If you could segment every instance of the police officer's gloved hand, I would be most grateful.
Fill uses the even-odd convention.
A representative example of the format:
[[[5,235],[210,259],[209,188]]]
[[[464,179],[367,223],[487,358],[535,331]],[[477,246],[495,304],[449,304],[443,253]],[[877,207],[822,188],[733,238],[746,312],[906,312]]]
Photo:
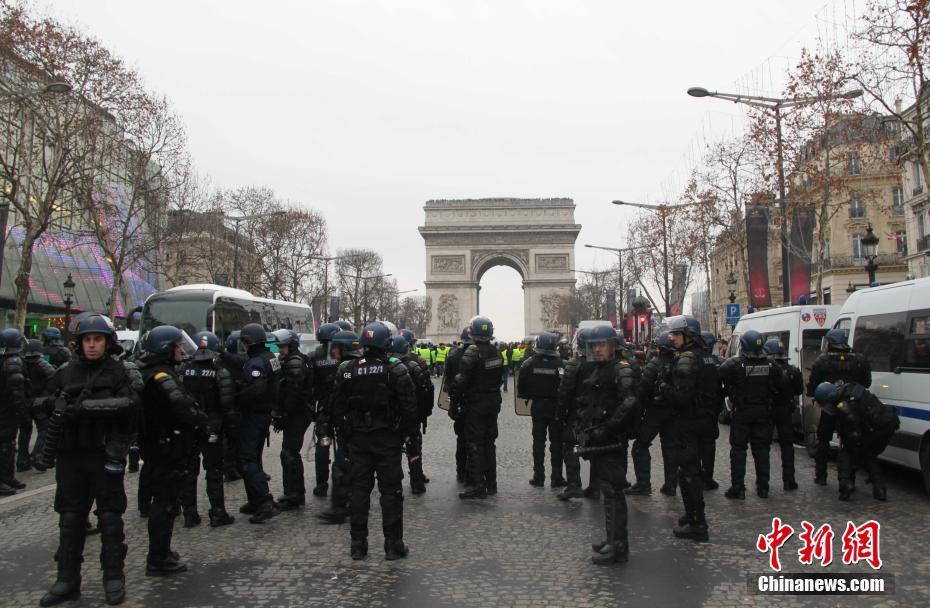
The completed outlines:
[[[277,410],[273,410],[271,414],[271,421],[274,432],[281,432],[284,428],[284,418],[282,414]]]

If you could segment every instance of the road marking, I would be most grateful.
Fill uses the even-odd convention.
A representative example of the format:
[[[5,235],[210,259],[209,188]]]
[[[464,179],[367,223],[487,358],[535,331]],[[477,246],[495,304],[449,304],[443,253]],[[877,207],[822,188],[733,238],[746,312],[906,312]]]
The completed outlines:
[[[0,499],[0,507],[43,493],[54,490],[57,486],[57,484],[54,483],[38,488],[26,491],[21,491],[14,495]]]

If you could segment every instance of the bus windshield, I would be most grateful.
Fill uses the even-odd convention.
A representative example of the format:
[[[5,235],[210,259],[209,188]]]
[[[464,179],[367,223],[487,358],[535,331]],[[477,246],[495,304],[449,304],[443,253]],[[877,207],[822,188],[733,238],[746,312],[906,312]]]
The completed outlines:
[[[150,297],[144,307],[140,327],[140,336],[157,326],[164,325],[172,325],[181,329],[191,336],[202,330],[212,330],[212,320],[207,317],[213,302],[213,292],[195,292],[168,293]]]

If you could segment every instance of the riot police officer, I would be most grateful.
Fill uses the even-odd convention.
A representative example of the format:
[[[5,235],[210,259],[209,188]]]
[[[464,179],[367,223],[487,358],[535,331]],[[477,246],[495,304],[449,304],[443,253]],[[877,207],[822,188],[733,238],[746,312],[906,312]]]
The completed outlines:
[[[225,423],[233,414],[235,407],[235,386],[231,373],[219,362],[219,355],[222,348],[216,335],[208,331],[197,332],[193,339],[198,348],[192,359],[183,369],[183,385],[194,397],[207,416],[207,439],[201,446],[206,482],[206,493],[211,506],[208,513],[211,528],[232,524],[235,519],[226,511],[223,481],[224,464],[223,433]],[[188,475],[181,497],[181,504],[184,512],[185,528],[200,523],[196,500],[198,475]],[[194,472],[198,471],[197,454],[191,466]]]
[[[578,407],[575,430],[579,454],[591,460],[598,477],[599,488],[604,498],[605,540],[593,546],[595,553],[592,559],[594,564],[603,565],[628,561],[627,507],[624,492],[624,479],[623,458],[626,447],[625,439],[631,431],[633,414],[638,408],[639,371],[625,356],[617,357],[616,333],[611,326],[595,326],[586,338],[587,360],[592,367],[589,374],[576,388]]]
[[[429,415],[434,397],[434,389],[431,376],[428,367],[421,367],[420,362],[412,358],[409,353],[409,341],[407,335],[403,334],[394,337],[389,348],[389,353],[400,360],[407,368],[414,386],[417,404],[417,412],[418,426],[416,432],[411,435],[405,445],[405,451],[410,478],[411,492],[415,494],[425,493],[427,479],[423,471],[422,448],[423,439],[422,430],[426,424],[426,416]],[[412,337],[410,330],[404,330]]]
[[[28,341],[23,353],[24,368],[26,380],[26,398],[29,409],[19,429],[17,463],[17,471],[31,470],[33,457],[41,453],[43,444],[48,414],[43,407],[35,407],[36,401],[40,396],[56,370],[43,356],[43,346],[39,340],[32,339]],[[33,456],[29,452],[29,446],[34,419],[37,433]]]
[[[41,338],[43,346],[43,354],[51,365],[57,369],[71,360],[71,352],[64,344],[61,331],[55,327],[46,327],[41,333]]]
[[[816,388],[814,397],[823,410],[823,415],[832,416],[842,443],[838,457],[839,500],[849,501],[855,489],[855,465],[860,466],[866,470],[871,480],[874,498],[881,501],[887,500],[887,490],[877,458],[884,451],[900,424],[895,408],[883,403],[864,387],[858,384],[838,381],[834,383],[822,383]]]
[[[15,478],[15,442],[17,433],[23,420],[28,418],[25,366],[22,356],[24,338],[17,329],[9,328],[0,332],[0,443],[0,496],[15,494],[16,490],[26,486]]]
[[[784,382],[775,396],[772,409],[772,421],[777,434],[781,453],[783,486],[786,491],[792,491],[798,489],[795,473],[794,458],[794,430],[791,416],[798,406],[798,397],[804,393],[803,377],[800,370],[789,363],[788,356],[780,339],[773,337],[766,341],[763,348],[774,364],[781,368]]]
[[[659,384],[668,374],[675,359],[675,347],[667,331],[662,331],[656,339],[657,352],[647,363],[642,372],[639,400],[645,411],[632,448],[632,453],[636,483],[625,492],[632,495],[648,495],[652,493],[651,478],[651,457],[649,448],[656,436],[660,436],[664,470],[664,482],[660,490],[664,495],[675,496],[677,484],[677,472],[674,453],[674,443],[675,411],[658,390]]]
[[[240,432],[242,423],[242,414],[237,403],[228,415],[223,428],[223,446],[224,482],[230,482],[237,481],[242,478],[241,465],[239,455]],[[234,390],[237,396],[242,387],[243,368],[248,358],[244,352],[240,352],[239,329],[229,333],[224,342],[224,348],[220,351],[219,363],[225,368],[232,378]]]
[[[330,452],[331,446],[319,440],[326,435],[320,433],[320,412],[325,408],[335,381],[335,374],[340,363],[339,359],[332,355],[330,341],[337,332],[342,331],[339,325],[332,323],[324,323],[317,329],[316,338],[320,343],[309,356],[310,361],[313,371],[313,398],[315,402],[314,415],[316,422],[315,434],[317,438],[314,453],[316,484],[313,490],[313,495],[319,497],[326,496],[329,488],[330,460]]]
[[[565,465],[567,486],[557,497],[563,501],[583,497],[579,456],[573,451],[577,443],[574,430],[577,423],[577,389],[580,384],[594,368],[593,364],[587,364],[586,341],[592,328],[581,328],[575,336],[577,357],[566,362],[558,391],[558,416],[561,424],[563,461]]]
[[[700,542],[707,541],[709,537],[705,511],[701,473],[700,448],[701,438],[705,430],[707,413],[718,406],[719,382],[716,366],[707,364],[704,359],[704,348],[699,321],[690,316],[678,315],[666,319],[667,331],[676,348],[676,356],[667,376],[660,384],[660,394],[676,410],[675,431],[675,459],[678,471],[678,477],[685,513],[679,520],[679,525],[673,531],[674,537],[694,540]]]
[[[192,469],[199,446],[199,441],[208,421],[207,416],[180,379],[177,368],[184,358],[196,354],[197,347],[186,333],[174,326],[162,325],[150,330],[142,340],[138,359],[144,382],[142,395],[143,411],[143,422],[140,434],[140,445],[152,498],[148,518],[149,547],[147,557],[146,572],[147,576],[166,576],[186,571],[187,567],[171,548],[174,523],[180,509],[181,490],[197,472]]]
[[[733,415],[730,432],[731,486],[724,495],[731,499],[745,499],[745,487],[744,483],[747,453],[747,447],[751,447],[756,474],[757,496],[767,499],[769,492],[770,460],[770,446],[772,439],[772,407],[777,393],[781,390],[784,380],[781,368],[769,361],[764,350],[765,338],[756,330],[749,330],[740,335],[740,354],[727,360],[719,367],[719,375],[724,391],[733,405]]]
[[[830,329],[822,339],[821,352],[812,364],[807,386],[807,394],[812,397],[819,383],[842,381],[847,384],[856,383],[868,389],[871,385],[871,369],[868,359],[852,350],[848,344],[846,331],[839,329]],[[835,430],[835,417],[821,415],[818,422],[815,461],[815,484],[827,485],[827,463],[830,450],[830,442]]]
[[[536,487],[542,487],[545,482],[545,451],[547,434],[550,442],[551,475],[550,479],[551,487],[565,487],[567,484],[563,475],[562,436],[561,425],[558,419],[558,392],[565,365],[558,353],[558,336],[549,332],[543,332],[537,336],[534,354],[524,361],[517,379],[517,394],[519,398],[531,400],[533,475],[529,483]]]
[[[277,402],[281,372],[281,363],[266,346],[267,337],[264,328],[255,322],[242,327],[239,339],[246,347],[248,358],[243,366],[242,388],[237,397],[237,403],[243,415],[238,454],[248,501],[239,511],[250,515],[250,523],[261,523],[275,517],[279,512],[268,489],[268,482],[261,464],[262,449],[271,423],[271,413]]]
[[[456,437],[456,446],[455,457],[457,482],[462,483],[466,481],[468,452],[465,438],[464,417],[460,415],[460,404],[452,389],[453,381],[456,376],[461,359],[466,349],[471,343],[471,325],[463,329],[460,335],[460,343],[448,354],[444,368],[444,375],[442,389],[449,394],[449,406],[448,415],[453,421],[453,430]]]
[[[40,606],[51,606],[80,597],[82,557],[87,530],[88,513],[95,501],[101,540],[100,560],[103,573],[103,585],[107,603],[113,605],[122,603],[125,598],[124,562],[126,551],[122,517],[127,505],[124,483],[125,461],[137,418],[138,399],[132,387],[132,380],[123,364],[110,356],[122,351],[111,325],[103,316],[92,314],[82,318],[75,327],[76,357],[68,364],[58,369],[44,390],[52,409],[42,452],[36,460],[36,467],[45,471],[57,460],[54,509],[59,513],[59,546],[55,556],[58,572],[56,581],[47,594],[40,599]]]
[[[339,435],[349,442],[351,458],[352,492],[351,503],[351,556],[355,561],[367,556],[368,518],[371,492],[377,477],[381,500],[385,556],[388,561],[406,557],[409,551],[403,540],[403,504],[401,448],[405,441],[416,432],[418,425],[415,390],[407,368],[401,361],[386,354],[392,339],[390,330],[384,323],[377,321],[363,327],[359,340],[365,350],[363,358],[346,361],[340,365],[332,395],[333,419]]]
[[[327,389],[327,397],[317,412],[316,433],[318,443],[333,445],[332,482],[331,507],[317,516],[325,524],[336,525],[344,523],[349,516],[349,506],[352,490],[352,482],[349,458],[349,446],[345,437],[335,437],[334,421],[332,407],[332,389],[335,385],[336,374],[332,373],[332,386]],[[340,364],[346,361],[360,359],[364,353],[358,337],[353,331],[341,329],[331,337],[327,356]]]
[[[305,488],[304,469],[301,454],[304,438],[313,420],[313,370],[310,360],[299,351],[300,336],[290,329],[281,329],[274,332],[280,354],[279,359],[282,369],[280,389],[276,408],[272,412],[272,423],[275,431],[283,431],[281,454],[283,494],[277,501],[279,510],[289,510],[299,508],[305,504]]]
[[[717,390],[713,394],[714,400],[711,407],[700,409],[700,433],[698,437],[698,444],[703,485],[703,490],[717,490],[719,486],[714,477],[716,454],[716,441],[719,437],[719,417],[725,406],[725,399],[722,388],[718,383]],[[714,366],[718,371],[719,380],[719,367],[725,360],[715,353],[716,337],[712,332],[702,330],[701,335],[705,349],[702,355],[704,364],[710,366]],[[712,396],[709,391],[708,396]]]
[[[482,499],[497,492],[496,459],[495,441],[498,434],[497,420],[501,407],[500,387],[504,370],[503,359],[498,351],[490,342],[493,338],[493,325],[489,318],[477,316],[471,320],[471,338],[473,342],[464,352],[458,364],[458,370],[451,388],[458,404],[460,415],[464,416],[464,431],[468,454],[468,475],[466,490],[458,495],[463,499]]]

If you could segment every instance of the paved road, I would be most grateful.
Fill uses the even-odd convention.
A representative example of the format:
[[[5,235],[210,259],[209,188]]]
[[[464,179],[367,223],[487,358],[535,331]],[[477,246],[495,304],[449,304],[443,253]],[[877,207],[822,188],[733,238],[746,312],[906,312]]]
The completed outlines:
[[[812,485],[812,462],[798,449],[800,491],[786,496],[776,484],[769,500],[726,501],[721,490],[707,495],[712,542],[703,545],[671,538],[670,529],[681,510],[680,499],[659,495],[629,498],[631,557],[629,564],[599,569],[589,564],[589,543],[602,537],[601,508],[591,500],[557,501],[555,489],[528,486],[531,471],[529,419],[516,417],[507,406],[501,417],[498,450],[500,494],[490,500],[463,503],[457,499],[451,424],[440,410],[433,416],[425,439],[426,469],[432,480],[424,496],[405,496],[406,539],[412,550],[408,560],[384,562],[376,497],[373,501],[371,553],[367,561],[353,562],[348,555],[348,526],[319,526],[314,516],[328,503],[313,498],[304,511],[285,513],[266,525],[250,525],[242,518],[225,528],[176,529],[173,545],[192,567],[188,573],[169,579],[145,578],[146,528],[135,509],[136,474],[128,477],[130,509],[125,520],[129,550],[127,568],[128,606],[396,606],[404,608],[458,606],[616,606],[621,604],[665,606],[930,606],[930,560],[924,539],[930,538],[930,511],[917,474],[899,469],[889,469],[889,503],[873,502],[866,485],[849,504],[836,501],[835,470],[828,488]],[[864,597],[759,596],[748,593],[747,574],[766,572],[767,557],[754,549],[757,534],[769,531],[773,514],[799,529],[801,520],[834,524],[836,558],[828,572],[872,572],[868,566],[838,566],[842,531],[847,519],[860,523],[871,516],[881,521],[882,572],[896,575],[895,595]],[[52,509],[52,474],[25,473],[26,493],[0,501],[0,606],[34,606],[54,577],[53,555],[57,540],[57,518]],[[85,554],[83,607],[102,604],[98,565],[99,539],[90,537]],[[275,491],[281,490],[276,436],[264,460]],[[786,572],[816,572],[797,563],[795,538],[790,540],[781,553]],[[722,486],[728,472],[727,427],[723,427],[717,451]],[[231,512],[245,500],[241,482],[226,485]],[[660,451],[654,445],[654,481],[661,477]],[[207,511],[201,480],[201,513]],[[773,472],[781,465],[774,450]],[[312,463],[306,455],[308,475],[312,478]]]

